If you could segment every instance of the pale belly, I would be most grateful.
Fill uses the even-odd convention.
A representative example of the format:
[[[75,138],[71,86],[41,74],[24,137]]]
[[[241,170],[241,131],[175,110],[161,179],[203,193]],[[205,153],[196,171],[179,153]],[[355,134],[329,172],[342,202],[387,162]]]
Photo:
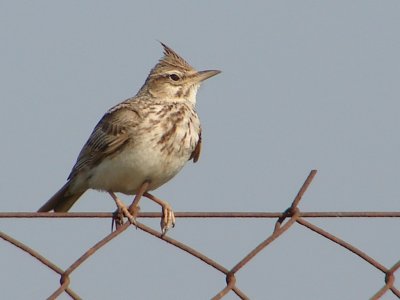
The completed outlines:
[[[175,152],[168,154],[160,151],[159,147],[152,145],[153,147],[148,145],[132,148],[128,147],[123,151],[114,157],[105,159],[97,166],[88,172],[88,188],[99,190],[108,191],[119,192],[130,195],[135,194],[139,187],[146,181],[150,182],[149,190],[155,189],[162,185],[174,177],[183,167],[188,160],[190,156],[192,149],[185,149],[179,153]]]

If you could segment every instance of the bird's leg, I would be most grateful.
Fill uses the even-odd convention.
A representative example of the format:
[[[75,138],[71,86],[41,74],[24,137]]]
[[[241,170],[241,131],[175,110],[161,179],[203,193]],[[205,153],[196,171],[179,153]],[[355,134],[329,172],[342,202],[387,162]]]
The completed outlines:
[[[141,198],[147,190],[149,186],[150,182],[148,181],[144,181],[138,190],[133,201],[129,207],[129,212],[136,217],[140,209],[140,208],[138,205]]]
[[[175,226],[175,216],[173,211],[172,208],[169,203],[158,198],[147,192],[146,192],[142,195],[144,196],[160,205],[162,208],[162,216],[160,224],[161,226],[162,235],[165,235],[166,233],[170,228]]]

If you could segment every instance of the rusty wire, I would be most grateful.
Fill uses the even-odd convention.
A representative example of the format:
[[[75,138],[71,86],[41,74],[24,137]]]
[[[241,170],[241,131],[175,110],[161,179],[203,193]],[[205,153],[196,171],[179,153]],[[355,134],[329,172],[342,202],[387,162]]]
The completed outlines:
[[[289,208],[282,212],[271,213],[263,212],[178,212],[174,215],[179,218],[277,218],[272,234],[259,244],[234,266],[230,270],[193,248],[168,236],[163,236],[160,232],[137,221],[135,225],[139,229],[195,257],[226,276],[226,286],[211,299],[215,300],[221,299],[232,290],[240,299],[249,299],[238,287],[235,275],[239,271],[260,252],[292,226],[297,223],[353,253],[380,271],[384,273],[384,285],[371,299],[378,299],[390,291],[400,299],[400,292],[395,286],[395,273],[400,267],[400,260],[388,269],[376,260],[361,250],[304,219],[307,218],[400,218],[400,212],[301,212],[298,206],[304,194],[307,190],[317,172],[316,170],[312,170],[305,181]],[[27,253],[55,272],[60,275],[60,285],[48,299],[55,299],[65,291],[73,299],[81,299],[70,287],[70,276],[79,266],[93,255],[106,244],[130,227],[130,222],[128,221],[90,248],[64,271],[52,262],[33,249],[8,235],[0,231],[0,238],[8,242]],[[0,212],[0,218],[112,218],[113,213],[60,213]],[[160,218],[161,213],[139,213],[137,218]]]
[[[39,213],[33,212],[0,212],[0,219],[33,218],[77,218],[81,219],[88,218],[105,218],[110,219],[113,215],[113,213],[101,212],[81,212],[59,213],[51,213],[43,212]],[[224,219],[229,218],[271,218],[273,219],[282,217],[285,214],[281,212],[175,212],[175,217],[180,218],[220,218]],[[299,212],[299,217],[304,218],[400,218],[400,212],[360,212]],[[160,218],[162,213],[155,212],[142,212],[138,214],[138,218]]]

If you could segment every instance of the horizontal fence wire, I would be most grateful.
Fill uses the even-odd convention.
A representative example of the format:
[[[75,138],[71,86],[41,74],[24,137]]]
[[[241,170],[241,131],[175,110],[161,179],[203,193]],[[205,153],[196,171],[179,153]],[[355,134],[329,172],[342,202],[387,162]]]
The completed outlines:
[[[81,219],[88,218],[113,218],[113,213],[101,212],[82,212],[60,213],[52,213],[50,214],[46,212],[42,213],[30,212],[0,212],[0,219],[14,218],[12,219],[21,218],[77,218]],[[180,218],[246,218],[279,218],[284,216],[284,213],[280,212],[175,212],[175,217]],[[299,217],[310,218],[400,218],[400,212],[355,212],[299,212]],[[162,213],[155,212],[143,212],[138,214],[138,218],[160,218]]]
[[[133,225],[137,228],[193,256],[223,274],[226,279],[226,285],[211,299],[215,300],[220,299],[232,291],[241,299],[248,299],[247,295],[239,289],[235,275],[253,259],[259,253],[288,230],[296,223],[306,228],[351,252],[383,273],[385,280],[381,289],[376,292],[370,299],[378,299],[388,292],[400,298],[400,291],[395,286],[395,273],[400,267],[400,259],[391,266],[387,267],[356,247],[336,236],[311,223],[308,219],[313,218],[400,218],[400,212],[301,212],[298,205],[317,172],[316,170],[312,170],[297,194],[290,207],[283,212],[175,212],[175,218],[270,218],[277,219],[272,234],[262,241],[244,257],[231,268],[227,268],[188,245],[161,233],[148,226],[137,221],[133,224],[127,221],[95,244],[65,270],[62,269],[33,249],[10,236],[0,231],[0,238],[27,253],[60,276],[60,284],[48,299],[55,299],[65,291],[72,299],[81,299],[79,295],[70,288],[70,276],[83,263],[109,242]],[[114,213],[43,213],[21,212],[0,212],[0,219],[37,218],[113,218]],[[161,218],[161,213],[144,212],[138,214],[138,218]]]

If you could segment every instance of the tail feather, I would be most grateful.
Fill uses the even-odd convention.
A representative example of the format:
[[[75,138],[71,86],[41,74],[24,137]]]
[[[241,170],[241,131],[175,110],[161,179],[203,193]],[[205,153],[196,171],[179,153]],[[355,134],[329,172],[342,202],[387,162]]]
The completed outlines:
[[[71,192],[69,189],[71,182],[72,181],[68,181],[63,187],[46,202],[43,206],[39,208],[38,212],[47,212],[53,210],[56,212],[67,212],[80,197],[85,191],[79,192]]]

